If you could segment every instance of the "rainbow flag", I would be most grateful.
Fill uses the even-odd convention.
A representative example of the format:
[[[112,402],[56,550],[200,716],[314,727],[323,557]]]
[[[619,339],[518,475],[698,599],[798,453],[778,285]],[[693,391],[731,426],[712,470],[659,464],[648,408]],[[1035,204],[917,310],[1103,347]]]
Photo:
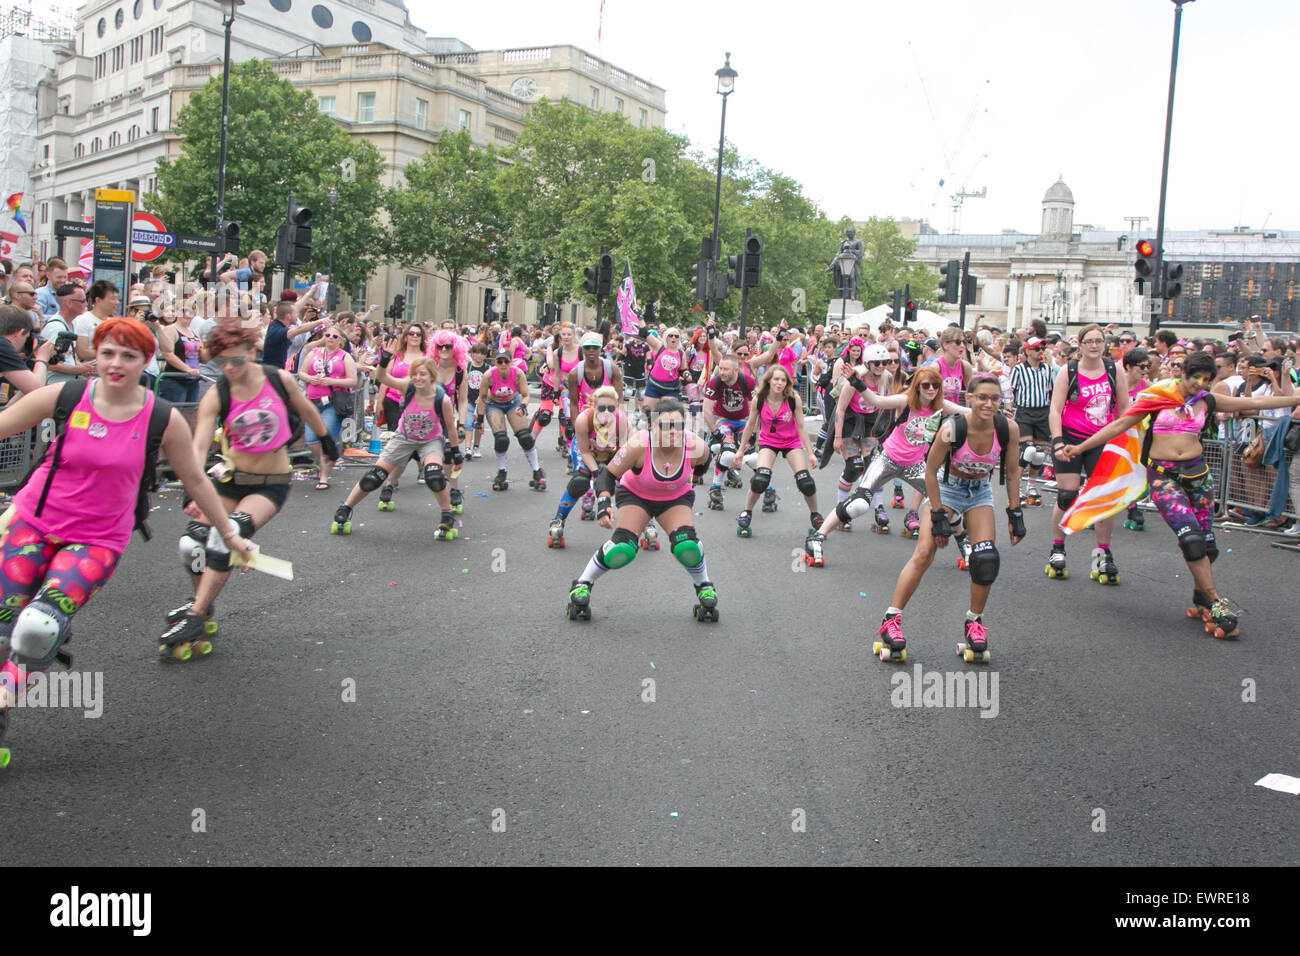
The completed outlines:
[[[1194,404],[1201,396],[1201,392],[1184,402],[1177,380],[1170,379],[1156,383],[1141,392],[1124,415],[1144,415],[1138,424],[1108,442],[1104,447],[1096,468],[1089,476],[1073,506],[1063,516],[1061,528],[1067,535],[1088,528],[1096,522],[1113,516],[1141,497],[1147,491],[1146,468],[1140,463],[1141,451],[1146,431],[1146,416],[1172,407]]]
[[[19,192],[10,195],[6,200],[6,204],[10,210],[13,218],[23,231],[27,231],[26,223],[21,214],[20,207],[23,193]]]
[[[624,335],[636,335],[639,327],[639,319],[634,311],[635,301],[635,288],[630,268],[630,260],[625,259],[625,273],[616,294],[617,307],[621,322],[621,330]]]

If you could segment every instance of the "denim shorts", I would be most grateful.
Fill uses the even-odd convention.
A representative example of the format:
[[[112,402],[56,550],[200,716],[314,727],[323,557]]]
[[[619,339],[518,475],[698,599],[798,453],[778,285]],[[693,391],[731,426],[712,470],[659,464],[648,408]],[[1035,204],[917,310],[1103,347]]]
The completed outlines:
[[[993,507],[991,484],[988,478],[974,479],[962,478],[954,475],[945,480],[942,468],[938,476],[941,504],[959,515],[963,515],[970,510],[980,507]]]
[[[323,408],[320,402],[312,401],[319,411],[324,424],[332,439],[337,443],[341,434],[341,420],[332,405],[325,401]],[[309,425],[304,422],[304,443],[309,444],[319,442],[320,438]]]
[[[667,386],[652,379],[647,379],[644,392],[646,398],[656,399],[667,398],[681,399],[680,388]]]

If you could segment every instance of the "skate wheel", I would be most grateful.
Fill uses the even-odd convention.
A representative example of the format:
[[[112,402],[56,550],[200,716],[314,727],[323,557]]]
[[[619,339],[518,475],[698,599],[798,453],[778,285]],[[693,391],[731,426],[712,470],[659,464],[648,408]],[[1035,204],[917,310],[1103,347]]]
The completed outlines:
[[[1090,578],[1095,581],[1101,580],[1098,572],[1094,570],[1090,572]]]
[[[7,767],[10,761],[10,751],[5,748],[0,748],[0,769]]]
[[[967,565],[964,559],[958,557],[957,562],[957,569],[961,571],[967,570]]]
[[[967,663],[972,663],[976,657],[972,649],[967,648],[962,651],[963,660]]]
[[[577,609],[575,605],[571,603],[568,604],[567,611],[568,620],[577,620]]]
[[[902,663],[906,663],[907,657],[907,652],[906,648],[905,648],[898,652],[898,661]]]
[[[208,641],[202,640],[197,642],[193,646],[193,650],[197,652],[200,656],[206,656],[212,652],[212,644]]]
[[[332,522],[330,529],[330,534],[336,535],[340,533],[340,525],[336,522]]]
[[[1199,609],[1195,607],[1188,607],[1185,612],[1187,617],[1190,618],[1199,617]]]
[[[209,620],[204,625],[204,633],[208,635],[215,635],[218,630],[218,622]]]
[[[814,561],[813,556],[805,554],[804,559],[805,566],[809,567],[814,566]]]
[[[887,662],[890,657],[890,653],[888,649],[882,647],[878,653],[879,659],[883,662]]]
[[[879,655],[881,651],[882,646],[882,642],[878,641],[874,641],[872,647],[872,653],[875,655]]]
[[[813,566],[820,568],[824,568],[825,566],[824,558],[818,558],[814,561]]]

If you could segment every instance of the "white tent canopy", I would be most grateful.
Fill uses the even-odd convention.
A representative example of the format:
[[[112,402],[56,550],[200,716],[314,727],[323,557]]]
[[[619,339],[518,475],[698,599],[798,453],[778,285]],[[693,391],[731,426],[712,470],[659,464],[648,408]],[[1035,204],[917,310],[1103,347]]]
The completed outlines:
[[[855,328],[866,324],[874,334],[882,321],[888,317],[890,309],[889,304],[882,304],[864,312],[846,315],[844,322],[847,327]],[[955,315],[941,314],[928,310],[918,309],[916,325],[927,329],[935,334],[955,319]],[[839,324],[841,315],[836,313],[827,317],[827,324]]]

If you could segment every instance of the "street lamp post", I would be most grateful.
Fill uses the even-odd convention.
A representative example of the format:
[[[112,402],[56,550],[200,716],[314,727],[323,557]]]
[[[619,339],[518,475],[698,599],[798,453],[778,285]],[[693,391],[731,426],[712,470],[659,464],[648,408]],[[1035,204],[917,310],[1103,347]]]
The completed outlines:
[[[330,228],[328,258],[328,264],[327,268],[331,284],[334,280],[333,269],[334,233],[335,207],[339,195],[337,189],[332,185],[326,194],[330,205]]]
[[[714,311],[714,285],[717,273],[717,265],[720,260],[719,233],[720,198],[727,98],[734,90],[735,80],[739,73],[730,67],[729,52],[727,52],[724,66],[716,71],[717,81],[717,93],[723,97],[717,164],[711,254],[714,265],[710,270],[710,283],[706,291],[705,310],[711,317]]]
[[[219,252],[225,253],[225,231],[224,206],[227,151],[229,80],[232,26],[239,6],[245,5],[245,0],[219,0],[223,12],[224,46],[218,177],[217,214],[217,231]],[[216,282],[217,256],[214,251],[212,271],[212,279]]]
[[[847,297],[851,290],[852,276],[857,263],[856,257],[851,252],[841,252],[837,257],[841,278],[839,291],[842,305],[841,330],[845,327],[846,317]]]

